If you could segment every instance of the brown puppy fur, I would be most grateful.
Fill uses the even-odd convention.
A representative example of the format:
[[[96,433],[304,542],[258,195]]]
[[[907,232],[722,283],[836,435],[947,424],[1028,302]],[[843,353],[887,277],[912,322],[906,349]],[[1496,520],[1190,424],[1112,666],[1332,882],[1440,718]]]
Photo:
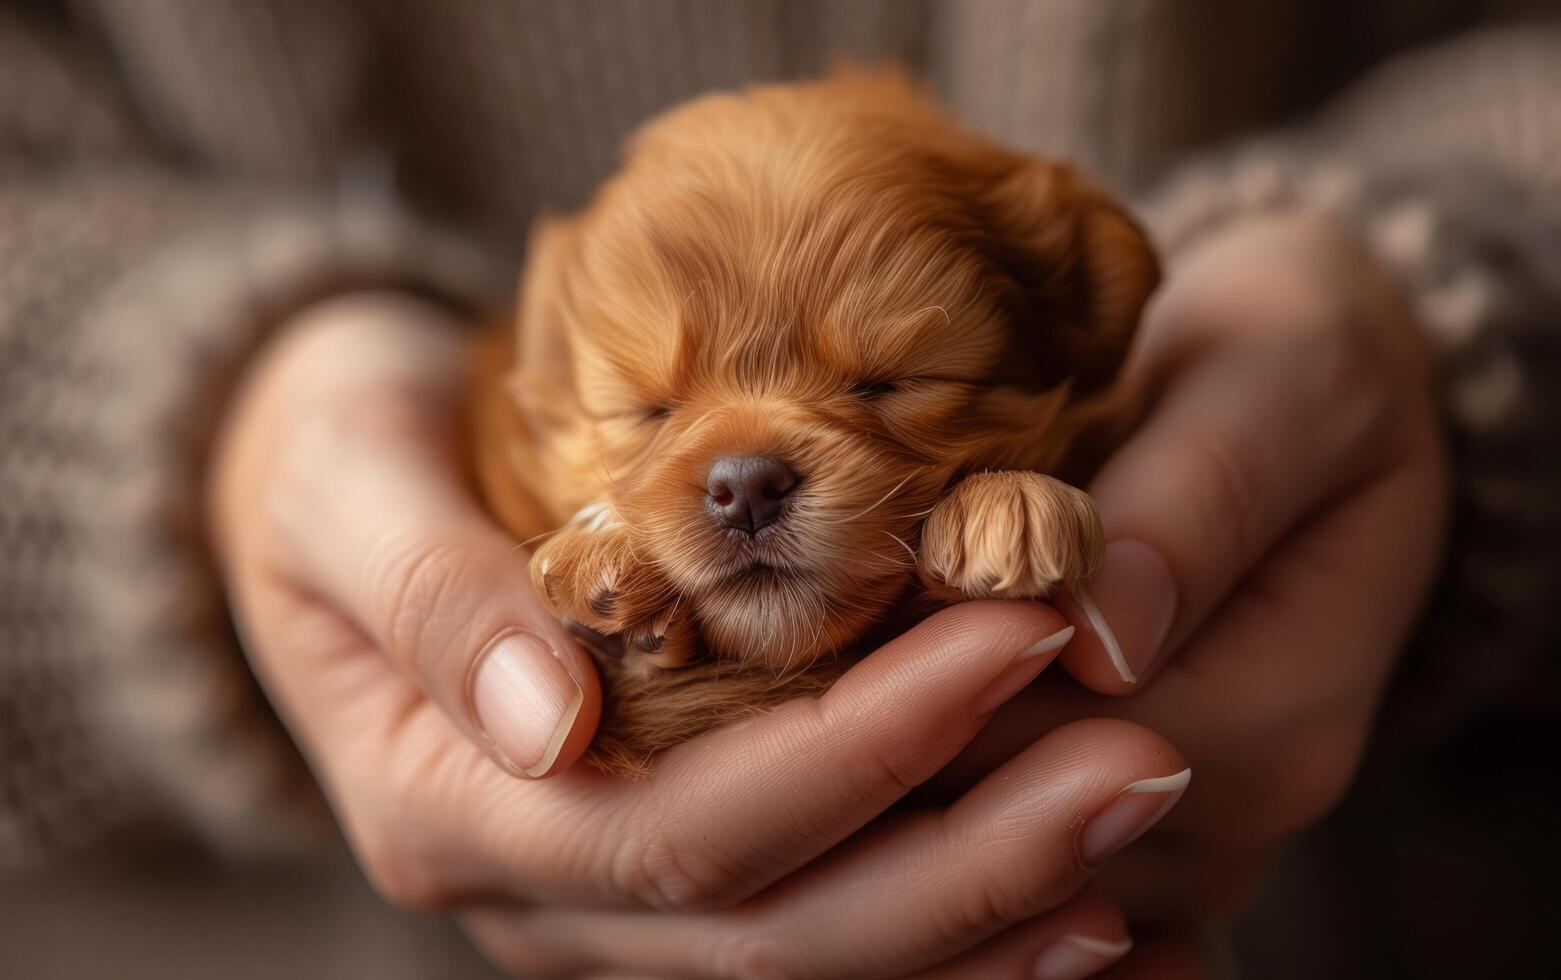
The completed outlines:
[[[537,589],[559,617],[591,629],[609,697],[592,759],[612,771],[640,770],[656,751],[724,721],[828,685],[857,650],[944,602],[977,597],[1041,597],[1090,575],[1101,556],[1100,523],[1087,496],[1053,477],[1081,479],[1106,434],[1130,416],[1129,400],[1114,381],[1158,268],[1144,236],[1122,209],[1067,166],[1010,152],[954,125],[898,75],[845,73],[821,82],[763,87],[700,99],[653,120],[633,140],[624,166],[580,216],[544,222],[534,234],[517,323],[486,340],[475,388],[475,443],[480,480],[493,512],[522,540],[545,534],[531,560]],[[777,520],[754,533],[722,525],[711,463],[727,455],[779,459],[796,479]]]

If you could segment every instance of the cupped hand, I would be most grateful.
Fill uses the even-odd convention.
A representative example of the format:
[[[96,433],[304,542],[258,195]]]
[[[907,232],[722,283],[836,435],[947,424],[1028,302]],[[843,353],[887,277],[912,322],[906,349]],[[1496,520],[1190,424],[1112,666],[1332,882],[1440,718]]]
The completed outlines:
[[[1081,685],[1039,684],[1009,704],[943,782],[957,790],[1058,724],[1074,718],[1112,716],[1148,726],[1179,746],[1200,776],[1185,800],[1148,840],[1110,868],[1100,884],[1136,918],[1203,927],[1238,908],[1279,844],[1329,810],[1353,778],[1386,682],[1427,597],[1444,539],[1448,485],[1423,341],[1392,281],[1361,246],[1320,218],[1280,216],[1240,224],[1177,262],[1148,314],[1132,372],[1152,393],[1146,420],[1092,484],[1108,540],[1104,565],[1077,602],[1061,604],[1079,632],[1061,659]]]
[[[211,482],[212,526],[241,633],[257,674],[313,767],[368,877],[397,904],[454,911],[495,960],[528,976],[601,974],[747,976],[992,975],[993,971],[1083,976],[1122,955],[1126,935],[1114,904],[1078,891],[1110,855],[1150,826],[1179,798],[1186,765],[1166,742],[1142,727],[1111,720],[1079,721],[1033,741],[943,809],[879,816],[956,756],[1006,699],[1030,683],[1069,638],[1063,616],[1043,605],[976,602],[944,612],[862,660],[827,694],[703,736],[664,755],[652,780],[624,781],[575,765],[598,719],[601,693],[591,662],[532,595],[524,552],[484,517],[463,477],[458,423],[464,341],[443,312],[404,298],[361,294],[312,309],[286,328],[251,371],[226,420]]]

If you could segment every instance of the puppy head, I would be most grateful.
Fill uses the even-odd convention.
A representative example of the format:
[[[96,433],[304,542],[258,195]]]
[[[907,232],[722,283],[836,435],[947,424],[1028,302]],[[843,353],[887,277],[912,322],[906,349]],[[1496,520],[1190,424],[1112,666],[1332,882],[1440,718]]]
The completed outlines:
[[[1007,152],[949,123],[896,76],[843,76],[815,84],[769,87],[694,102],[651,123],[633,142],[625,166],[583,214],[539,229],[523,286],[517,396],[536,442],[555,512],[566,514],[606,492],[633,534],[638,556],[656,564],[696,612],[707,642],[724,655],[774,665],[802,665],[859,637],[912,582],[919,524],[951,481],[980,468],[1056,469],[1080,426],[1103,401],[1158,272],[1152,252],[1130,218],[1066,167]]]

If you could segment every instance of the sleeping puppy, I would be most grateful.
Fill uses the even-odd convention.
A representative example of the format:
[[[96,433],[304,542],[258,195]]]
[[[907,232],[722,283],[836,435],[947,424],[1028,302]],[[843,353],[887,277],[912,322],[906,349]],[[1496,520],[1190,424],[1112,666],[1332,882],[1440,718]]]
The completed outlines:
[[[816,83],[771,86],[704,98],[657,117],[632,139],[625,164],[581,215],[542,223],[533,236],[517,321],[485,338],[473,390],[475,465],[488,506],[520,540],[540,539],[530,561],[537,590],[558,617],[585,630],[602,671],[608,701],[590,759],[608,771],[642,772],[655,752],[725,721],[827,686],[858,652],[941,605],[973,597],[1040,598],[1088,577],[1101,557],[1101,528],[1089,497],[1062,480],[1081,480],[1132,418],[1134,401],[1116,376],[1158,271],[1151,247],[1122,208],[1065,165],[1008,151],[954,125],[897,74],[844,74]]]

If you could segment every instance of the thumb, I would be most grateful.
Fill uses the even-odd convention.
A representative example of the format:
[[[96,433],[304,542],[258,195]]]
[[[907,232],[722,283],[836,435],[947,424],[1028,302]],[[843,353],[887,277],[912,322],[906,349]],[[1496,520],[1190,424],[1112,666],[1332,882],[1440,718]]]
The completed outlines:
[[[1406,374],[1376,337],[1379,327],[1362,313],[1330,307],[1335,298],[1316,299],[1315,278],[1293,272],[1297,263],[1268,259],[1263,266],[1191,278],[1193,285],[1164,295],[1151,312],[1149,327],[1161,334],[1164,375],[1148,422],[1110,458],[1092,485],[1108,541],[1101,567],[1086,589],[1058,604],[1079,629],[1063,664],[1082,683],[1099,693],[1125,694],[1139,687],[1286,536],[1382,471],[1391,458],[1394,444],[1410,437],[1394,428],[1396,385],[1413,388]],[[1217,271],[1236,261],[1216,251],[1204,262]],[[1241,239],[1237,244],[1254,250],[1264,243]]]
[[[474,516],[462,520],[439,514],[434,500],[425,500],[425,507],[359,511],[360,524],[341,524],[336,529],[338,560],[321,561],[319,582],[391,659],[405,668],[421,689],[513,775],[535,778],[561,771],[578,759],[593,737],[600,715],[601,691],[592,660],[539,602],[530,584],[526,554],[495,528]]]
[[[404,319],[363,324],[358,316],[315,332],[296,356],[312,366],[292,388],[278,440],[281,477],[269,507],[290,574],[340,608],[456,725],[513,775],[534,778],[561,772],[579,758],[593,736],[601,713],[601,691],[594,664],[533,594],[525,553],[480,511],[461,477],[453,428],[459,342],[447,331]]]
[[[1152,420],[1111,459],[1091,488],[1099,506],[1108,541],[1101,567],[1086,588],[1058,603],[1080,630],[1064,666],[1077,678],[1099,693],[1126,694],[1148,679],[1163,661],[1292,529],[1369,473],[1372,426],[1342,405],[1362,398],[1319,372],[1299,373],[1288,367],[1300,357],[1280,340],[1214,357],[1188,368],[1165,393]]]

